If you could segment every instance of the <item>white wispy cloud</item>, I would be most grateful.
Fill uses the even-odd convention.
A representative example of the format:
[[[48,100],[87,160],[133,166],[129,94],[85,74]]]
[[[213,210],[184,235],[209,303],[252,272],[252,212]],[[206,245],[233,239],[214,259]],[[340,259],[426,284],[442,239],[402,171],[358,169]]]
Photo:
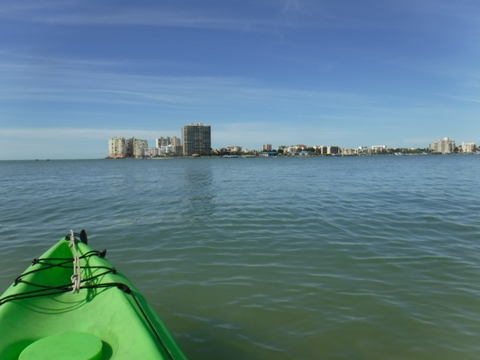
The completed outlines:
[[[101,140],[107,143],[108,139],[112,137],[124,137],[126,138],[133,137],[152,140],[165,134],[173,134],[178,136],[179,129],[170,129],[144,130],[132,128],[128,129],[116,128],[53,128],[33,128],[2,128],[0,138],[20,139],[29,140],[35,139],[44,140],[74,139],[91,140]]]
[[[294,103],[303,103],[318,107],[359,107],[369,102],[366,97],[358,94],[273,87],[255,80],[236,77],[175,76],[139,75],[119,72],[115,72],[110,68],[106,69],[81,60],[64,62],[63,66],[56,66],[15,62],[0,61],[0,77],[4,80],[0,85],[0,101],[10,101],[19,100],[117,104],[159,106],[216,104],[220,106],[234,103],[241,106],[255,104],[264,106]],[[55,65],[56,59],[50,59]]]
[[[478,29],[478,18],[480,14],[480,6],[474,2],[465,0],[453,3],[445,0],[428,0],[420,2],[411,0],[378,3],[373,7],[357,2],[350,2],[346,5],[341,2],[322,2],[314,0],[289,0],[270,2],[242,2],[243,13],[239,13],[230,8],[231,3],[220,6],[209,6],[202,3],[188,2],[181,6],[174,6],[164,3],[141,3],[122,4],[106,1],[37,1],[27,0],[22,2],[5,0],[0,8],[0,19],[42,23],[54,25],[86,25],[115,26],[119,25],[190,28],[242,32],[276,33],[280,29],[392,29],[411,33],[419,31],[440,32],[439,27],[448,19],[455,22],[462,22],[462,32],[465,21],[469,23],[473,30]]]
[[[199,7],[193,10],[169,9],[158,4],[154,6],[143,4],[136,6],[121,7],[116,4],[104,4],[96,2],[74,2],[52,1],[54,2],[41,3],[37,2],[20,4],[16,2],[8,2],[0,11],[0,17],[12,20],[67,25],[132,25],[213,29],[241,31],[264,28],[276,24],[270,20],[250,18],[239,18],[231,14],[222,14],[212,9],[206,11]]]
[[[10,1],[0,11],[0,17],[13,20],[63,25],[125,25],[192,28],[216,30],[262,32],[269,33],[279,28],[322,28],[339,29],[382,28],[392,27],[392,22],[379,19],[373,19],[364,13],[359,16],[352,11],[349,15],[342,14],[343,8],[336,5],[330,6],[314,1],[287,0],[282,2],[274,2],[258,4],[254,2],[246,3],[243,7],[248,10],[241,14],[233,12],[226,6],[215,7],[201,6],[197,3],[193,2],[179,8],[172,8],[163,3],[149,4],[141,3],[128,6],[120,6],[116,3],[89,1],[77,1],[26,2],[21,4]]]
[[[480,96],[478,95],[464,95],[466,96],[458,95],[451,95],[436,93],[436,95],[451,99],[456,100],[462,101],[463,102],[480,103]]]
[[[201,121],[219,123],[226,118],[234,122],[251,120],[261,122],[267,119],[273,123],[297,121],[329,123],[333,122],[351,124],[360,120],[364,123],[396,122],[400,119],[421,119],[430,114],[447,113],[446,105],[441,105],[430,99],[419,103],[415,96],[393,97],[386,94],[367,94],[337,91],[339,92],[273,86],[258,80],[235,77],[213,77],[138,75],[114,71],[110,68],[99,67],[87,61],[70,59],[59,66],[51,67],[23,61],[5,61],[0,59],[0,105],[0,127],[12,124],[13,119],[17,122],[31,122],[33,118],[44,122],[47,128],[73,116],[79,120],[83,118],[99,119],[107,124],[116,122],[118,129],[135,118],[135,114],[147,107],[164,111],[162,118],[184,123]],[[454,92],[433,94],[438,97],[448,97],[453,100],[479,102],[476,92],[464,91],[461,96]],[[52,113],[45,104],[52,103],[79,104],[72,108],[68,106]],[[151,126],[155,123],[152,116],[144,125]],[[94,111],[89,109],[91,104],[97,106]],[[42,111],[36,111],[37,107],[42,107]],[[48,58],[55,63],[56,58]],[[128,113],[122,114],[126,108]]]

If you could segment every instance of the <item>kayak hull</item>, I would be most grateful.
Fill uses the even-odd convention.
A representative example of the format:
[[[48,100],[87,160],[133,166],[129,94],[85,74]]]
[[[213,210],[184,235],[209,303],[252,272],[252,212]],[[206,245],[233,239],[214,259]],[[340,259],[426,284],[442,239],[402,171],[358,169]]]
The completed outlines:
[[[39,341],[54,336],[60,336],[64,339],[73,338],[72,343],[79,342],[75,338],[84,338],[92,342],[101,342],[100,355],[95,355],[97,359],[186,359],[184,355],[165,326],[147,302],[131,282],[98,252],[94,252],[89,246],[80,241],[74,240],[80,260],[81,287],[78,291],[72,292],[71,287],[73,269],[72,250],[69,246],[70,241],[64,238],[52,247],[28,268],[17,283],[12,285],[2,296],[0,302],[0,359],[21,359],[22,354],[28,354],[29,347],[42,346]],[[72,358],[70,354],[64,354],[65,358]],[[41,342],[49,345],[48,339]],[[63,352],[60,348],[51,351]],[[56,346],[44,345],[49,348]]]

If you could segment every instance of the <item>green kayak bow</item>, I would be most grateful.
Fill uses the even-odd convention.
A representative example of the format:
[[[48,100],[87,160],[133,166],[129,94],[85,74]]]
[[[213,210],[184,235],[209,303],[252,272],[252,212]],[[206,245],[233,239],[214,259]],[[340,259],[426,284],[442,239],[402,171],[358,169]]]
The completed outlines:
[[[184,355],[165,326],[144,298],[128,279],[116,269],[105,257],[106,251],[92,250],[87,244],[86,234],[83,230],[78,240],[73,232],[58,242],[33,263],[7,290],[0,299],[0,360],[19,359],[23,360],[34,359],[104,360],[109,359],[170,359],[175,360],[186,359]]]

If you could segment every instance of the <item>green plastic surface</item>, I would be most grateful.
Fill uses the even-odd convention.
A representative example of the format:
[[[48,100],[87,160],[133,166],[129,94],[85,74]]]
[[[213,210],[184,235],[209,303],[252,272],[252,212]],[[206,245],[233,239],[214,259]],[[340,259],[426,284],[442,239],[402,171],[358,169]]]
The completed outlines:
[[[129,287],[146,315],[147,321],[131,295],[115,287],[80,289],[79,293],[66,292],[39,297],[13,300],[0,306],[0,359],[5,360],[18,359],[21,353],[27,348],[45,338],[70,332],[78,332],[92,335],[103,343],[102,352],[99,359],[103,360],[112,359],[167,359],[182,360],[186,358],[161,320],[134,286],[121,272],[103,274],[106,270],[97,266],[114,268],[109,261],[96,255],[81,260],[82,270],[82,278],[95,278],[87,283],[83,282],[81,286],[112,283],[122,283]],[[26,275],[23,280],[47,286],[70,285],[73,267],[68,264],[65,268],[53,267]],[[73,258],[68,240],[62,239],[40,257],[49,259],[64,258]],[[19,294],[39,289],[21,281],[18,285],[10,287],[0,298],[10,295]],[[77,241],[78,252],[82,255],[92,250],[89,246]],[[38,263],[27,268],[26,272],[46,268],[46,264]],[[159,341],[150,327],[153,326],[161,341]]]
[[[95,336],[90,334],[77,332],[69,332],[58,335],[53,335],[39,340],[33,343],[22,351],[18,360],[63,360],[67,359],[72,360],[99,360],[102,356],[102,341]]]

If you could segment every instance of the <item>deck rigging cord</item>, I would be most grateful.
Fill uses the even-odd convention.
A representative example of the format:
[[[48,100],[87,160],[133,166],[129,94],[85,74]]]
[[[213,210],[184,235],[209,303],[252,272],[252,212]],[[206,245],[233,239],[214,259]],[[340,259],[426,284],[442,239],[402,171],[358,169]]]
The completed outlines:
[[[73,256],[73,275],[71,276],[72,284],[72,292],[76,294],[79,290],[81,285],[81,266],[79,256],[76,247],[75,238],[73,230],[70,230],[70,239],[69,246],[72,250]]]

